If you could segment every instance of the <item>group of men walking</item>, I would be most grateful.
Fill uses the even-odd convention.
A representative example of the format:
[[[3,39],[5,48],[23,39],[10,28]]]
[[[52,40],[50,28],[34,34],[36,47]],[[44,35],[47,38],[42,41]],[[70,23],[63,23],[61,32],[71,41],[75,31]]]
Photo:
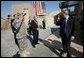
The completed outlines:
[[[75,36],[74,38],[74,32],[75,28],[73,27],[75,27],[74,20],[72,17],[70,17],[68,12],[67,11],[63,11],[62,13],[63,17],[62,18],[59,14],[58,17],[58,18],[56,22],[57,25],[60,25],[60,36],[62,37],[63,51],[61,52],[62,54],[67,52],[67,56],[71,57],[71,53],[70,46],[71,40],[74,40]],[[11,26],[14,34],[15,40],[16,43],[20,51],[23,56],[28,56],[26,55],[30,53],[28,52],[27,51],[26,49],[27,45],[27,35],[28,37],[27,27],[25,26],[24,19],[24,15],[20,15],[16,14],[15,13],[14,18],[11,22]],[[33,35],[33,46],[35,49],[35,45],[38,44],[39,32],[39,26],[38,28],[39,25],[38,24],[37,17],[33,17],[33,20],[30,15],[28,23],[29,27],[29,35]]]

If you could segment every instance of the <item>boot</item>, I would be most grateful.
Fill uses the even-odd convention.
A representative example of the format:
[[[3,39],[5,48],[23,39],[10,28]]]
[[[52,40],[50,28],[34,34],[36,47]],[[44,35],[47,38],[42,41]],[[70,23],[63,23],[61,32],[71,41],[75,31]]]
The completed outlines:
[[[28,57],[28,56],[30,53],[25,50],[22,52],[23,57]]]

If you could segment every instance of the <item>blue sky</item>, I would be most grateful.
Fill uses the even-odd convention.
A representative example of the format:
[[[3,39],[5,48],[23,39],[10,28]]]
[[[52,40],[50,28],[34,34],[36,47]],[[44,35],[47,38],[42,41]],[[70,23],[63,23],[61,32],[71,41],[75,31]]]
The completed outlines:
[[[30,3],[33,7],[33,1],[1,1],[1,17],[5,17],[6,18],[8,14],[12,15],[12,10],[11,5],[17,4]],[[60,11],[59,4],[59,3],[63,1],[45,1],[46,7],[46,12],[48,16],[52,11]]]

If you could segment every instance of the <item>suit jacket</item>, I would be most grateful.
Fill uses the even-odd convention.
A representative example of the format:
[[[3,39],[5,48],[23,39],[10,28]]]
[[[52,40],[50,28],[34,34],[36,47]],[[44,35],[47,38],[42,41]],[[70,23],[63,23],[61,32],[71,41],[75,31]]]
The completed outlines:
[[[31,22],[29,22],[33,20],[29,20],[28,23],[29,24],[31,24]]]
[[[34,20],[32,20],[31,24],[32,30],[37,30],[38,26],[38,24],[36,23],[39,23]]]
[[[75,24],[75,19],[74,19],[71,17],[69,17],[67,23],[66,30],[66,34],[67,38],[71,38],[69,37],[74,36]],[[63,23],[64,19],[60,19],[62,20],[56,21],[56,25],[60,25],[60,36],[63,37],[64,32],[63,27]]]
[[[32,20],[31,19],[31,23],[29,19],[28,24],[32,25],[31,24]],[[30,26],[29,27],[32,31],[32,26]]]

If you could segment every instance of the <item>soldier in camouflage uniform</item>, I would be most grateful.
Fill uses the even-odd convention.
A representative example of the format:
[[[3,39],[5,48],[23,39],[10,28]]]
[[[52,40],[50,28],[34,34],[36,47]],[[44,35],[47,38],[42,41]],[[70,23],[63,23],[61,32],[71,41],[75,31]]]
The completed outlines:
[[[27,29],[24,22],[23,17],[19,15],[19,20],[18,18],[13,21],[12,24],[12,26],[17,30],[15,30],[17,42],[18,42],[18,46],[21,54],[21,56],[26,57],[28,57],[26,56],[30,53],[26,51],[27,45],[28,47],[27,41],[28,43],[27,39],[27,35],[26,37],[27,33]]]

